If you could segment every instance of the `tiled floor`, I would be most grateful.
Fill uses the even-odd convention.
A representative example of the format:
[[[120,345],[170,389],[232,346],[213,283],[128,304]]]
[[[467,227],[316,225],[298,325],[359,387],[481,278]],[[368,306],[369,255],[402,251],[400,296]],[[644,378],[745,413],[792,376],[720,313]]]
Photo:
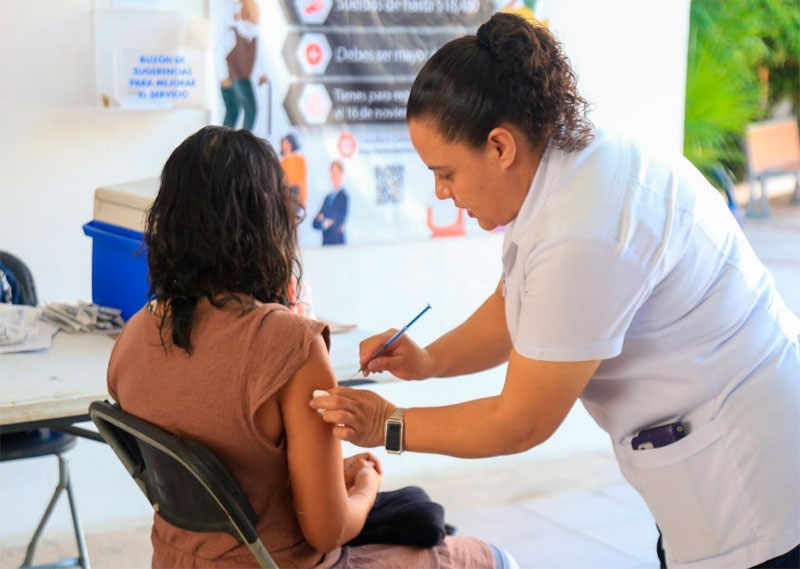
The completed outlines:
[[[463,534],[476,536],[507,549],[517,560],[522,569],[642,569],[658,567],[654,546],[657,535],[653,520],[642,500],[622,479],[613,457],[609,455],[589,455],[548,462],[520,463],[518,467],[489,470],[464,474],[442,473],[420,480],[386,480],[388,489],[414,483],[422,485],[434,499],[446,507],[449,521],[459,527]],[[758,255],[772,271],[778,287],[790,309],[800,315],[800,207],[787,205],[787,197],[775,203],[772,219],[747,221],[745,231]],[[92,566],[96,569],[120,569],[149,567],[150,552],[148,519],[141,519],[131,527],[117,530],[106,528],[89,532],[87,538]],[[74,545],[70,535],[44,538],[35,562],[74,554]],[[18,566],[24,555],[24,547],[0,545],[0,569]]]
[[[457,503],[445,498],[444,503],[448,504],[448,519],[465,534],[476,536],[504,548],[514,556],[522,569],[575,569],[579,568],[642,569],[659,567],[654,548],[657,534],[653,521],[643,501],[621,477],[612,456],[594,456],[577,458],[528,467],[537,469],[536,473],[518,473],[511,476],[501,473],[471,481],[473,488],[470,498]],[[495,489],[504,488],[510,501],[503,503],[468,505],[477,493],[475,488],[492,489],[484,491],[496,494]],[[552,487],[551,481],[565,474],[573,480],[567,487]],[[437,499],[436,488],[425,485]],[[519,479],[527,474],[530,478],[526,482]]]

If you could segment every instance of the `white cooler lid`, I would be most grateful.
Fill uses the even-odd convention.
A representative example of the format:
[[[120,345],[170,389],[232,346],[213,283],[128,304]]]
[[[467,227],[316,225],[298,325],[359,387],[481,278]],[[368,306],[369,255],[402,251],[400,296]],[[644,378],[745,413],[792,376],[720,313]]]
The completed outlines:
[[[95,190],[94,207],[94,220],[115,225],[142,232],[144,229],[147,211],[156,197],[160,182],[159,178],[150,178],[99,187]]]

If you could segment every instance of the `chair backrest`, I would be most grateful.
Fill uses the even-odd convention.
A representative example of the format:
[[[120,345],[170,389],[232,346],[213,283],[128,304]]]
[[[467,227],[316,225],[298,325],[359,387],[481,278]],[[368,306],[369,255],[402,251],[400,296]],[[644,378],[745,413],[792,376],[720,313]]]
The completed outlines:
[[[800,135],[796,118],[791,118],[754,123],[748,126],[746,130],[746,145],[749,173],[754,177],[771,171],[782,172],[792,172],[800,169]]]
[[[19,287],[19,297],[18,304],[34,306],[38,306],[38,299],[32,275],[26,264],[18,258],[10,253],[4,251],[0,251],[0,264],[8,268],[16,279]]]
[[[90,404],[89,413],[104,440],[109,444],[155,509],[167,522],[182,529],[199,532],[223,531],[246,543],[262,567],[277,568],[260,539],[254,527],[258,517],[244,494],[232,476],[215,456],[199,443],[175,436],[150,423],[123,411],[117,404],[97,401]]]

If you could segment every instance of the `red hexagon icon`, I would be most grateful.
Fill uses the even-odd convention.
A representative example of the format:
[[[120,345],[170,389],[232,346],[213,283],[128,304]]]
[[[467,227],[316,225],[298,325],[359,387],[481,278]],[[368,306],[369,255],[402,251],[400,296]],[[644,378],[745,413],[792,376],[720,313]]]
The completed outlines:
[[[310,43],[306,48],[305,55],[308,63],[313,66],[319,64],[322,58],[322,49],[319,44],[314,43]]]
[[[348,132],[344,132],[339,137],[337,144],[337,148],[341,157],[346,158],[352,157],[356,151],[357,147],[356,139],[352,133]]]

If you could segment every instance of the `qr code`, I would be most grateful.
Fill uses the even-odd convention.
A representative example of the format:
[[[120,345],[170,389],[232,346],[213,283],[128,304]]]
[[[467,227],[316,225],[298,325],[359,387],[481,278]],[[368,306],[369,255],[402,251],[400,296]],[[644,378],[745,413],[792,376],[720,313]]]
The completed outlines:
[[[376,191],[376,201],[378,205],[389,203],[400,203],[403,201],[404,183],[404,165],[388,165],[390,166],[375,167]]]

